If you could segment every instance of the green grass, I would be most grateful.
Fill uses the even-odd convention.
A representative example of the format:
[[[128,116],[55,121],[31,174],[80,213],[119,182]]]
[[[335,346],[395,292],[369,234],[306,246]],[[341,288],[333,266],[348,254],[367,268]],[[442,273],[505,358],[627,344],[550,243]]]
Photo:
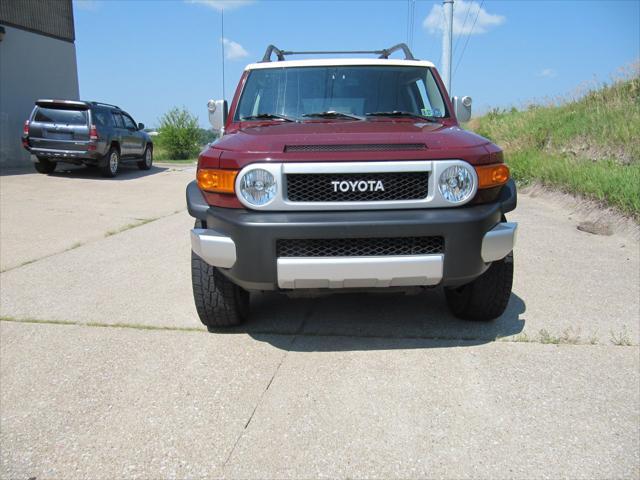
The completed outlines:
[[[190,164],[191,163],[197,162],[197,157],[192,158],[188,159],[175,159],[169,158],[168,154],[165,149],[164,149],[159,145],[154,145],[154,161],[160,163]]]
[[[636,161],[626,166],[612,160],[590,161],[561,155],[529,150],[530,151],[517,151],[507,154],[506,160],[512,170],[513,176],[519,183],[524,185],[537,181],[550,186],[557,187],[564,191],[585,196],[615,207],[624,213],[637,219],[640,219],[640,162]]]
[[[170,164],[187,165],[194,164],[197,162],[197,158],[193,158],[195,159],[177,160],[173,159],[165,160],[156,160],[157,165],[158,164]]]
[[[600,201],[640,220],[640,119],[640,77],[637,71],[628,78],[594,88],[578,98],[562,102],[553,102],[546,105],[532,105],[525,109],[495,110],[470,122],[468,128],[492,140],[505,149],[505,160],[510,165],[514,177],[521,183],[537,182]]]

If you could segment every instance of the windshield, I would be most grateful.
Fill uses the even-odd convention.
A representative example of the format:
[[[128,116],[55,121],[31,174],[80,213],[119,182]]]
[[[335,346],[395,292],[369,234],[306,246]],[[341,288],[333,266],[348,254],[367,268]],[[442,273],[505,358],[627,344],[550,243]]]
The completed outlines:
[[[344,119],[349,117],[336,116],[335,112],[358,116],[366,116],[372,113],[406,113],[429,117],[442,118],[447,116],[446,105],[430,68],[409,66],[325,66],[255,69],[250,72],[236,110],[234,121],[240,121],[270,114],[298,120],[311,120],[310,114],[334,113],[331,118]]]

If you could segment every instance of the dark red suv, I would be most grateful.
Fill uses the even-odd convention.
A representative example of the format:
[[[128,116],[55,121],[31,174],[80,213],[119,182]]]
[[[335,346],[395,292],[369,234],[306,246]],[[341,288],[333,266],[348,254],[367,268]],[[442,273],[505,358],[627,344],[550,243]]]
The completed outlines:
[[[284,60],[291,54],[270,45],[262,61],[246,67],[228,111],[226,101],[209,101],[210,121],[221,137],[199,156],[197,179],[187,187],[188,209],[197,222],[191,233],[193,289],[197,310],[203,323],[210,328],[239,324],[248,317],[250,291],[311,289],[370,289],[443,286],[450,309],[458,317],[474,320],[491,320],[503,314],[510,296],[513,272],[513,249],[518,225],[506,221],[505,214],[516,207],[516,188],[499,148],[483,137],[461,129],[458,122],[469,120],[471,99],[466,97],[450,99],[432,62],[415,60],[404,44],[377,52],[379,58]],[[405,51],[405,59],[389,58],[397,50]]]

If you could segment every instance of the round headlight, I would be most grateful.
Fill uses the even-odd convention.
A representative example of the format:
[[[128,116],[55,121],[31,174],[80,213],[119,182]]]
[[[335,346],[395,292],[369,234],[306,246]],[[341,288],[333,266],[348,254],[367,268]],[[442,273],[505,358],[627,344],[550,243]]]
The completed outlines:
[[[460,165],[454,165],[444,170],[440,176],[438,184],[441,195],[448,201],[452,203],[460,203],[468,199],[474,191],[474,177],[469,169]]]
[[[244,174],[240,181],[240,193],[245,200],[249,203],[258,206],[266,204],[275,197],[277,190],[277,184],[273,175],[268,171],[261,169],[253,169]]]

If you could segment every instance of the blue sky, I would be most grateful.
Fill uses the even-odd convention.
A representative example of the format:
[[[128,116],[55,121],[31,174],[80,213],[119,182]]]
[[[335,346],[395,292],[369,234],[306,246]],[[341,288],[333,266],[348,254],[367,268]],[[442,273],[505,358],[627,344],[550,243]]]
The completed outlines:
[[[260,60],[268,43],[292,50],[380,49],[407,40],[408,0],[307,1],[297,0],[74,0],[77,53],[81,98],[117,104],[131,112],[137,120],[153,127],[161,115],[173,106],[186,106],[206,126],[206,103],[208,98],[222,98],[221,62],[222,52],[221,10],[224,6],[226,49],[226,98],[230,99],[245,64]],[[573,94],[587,83],[607,81],[621,68],[638,61],[640,54],[640,0],[570,1],[480,0],[476,1],[455,0],[455,24],[453,93],[473,96],[475,113],[491,107],[509,107]],[[441,1],[415,0],[412,50],[417,58],[431,60],[439,67],[441,47]]]

